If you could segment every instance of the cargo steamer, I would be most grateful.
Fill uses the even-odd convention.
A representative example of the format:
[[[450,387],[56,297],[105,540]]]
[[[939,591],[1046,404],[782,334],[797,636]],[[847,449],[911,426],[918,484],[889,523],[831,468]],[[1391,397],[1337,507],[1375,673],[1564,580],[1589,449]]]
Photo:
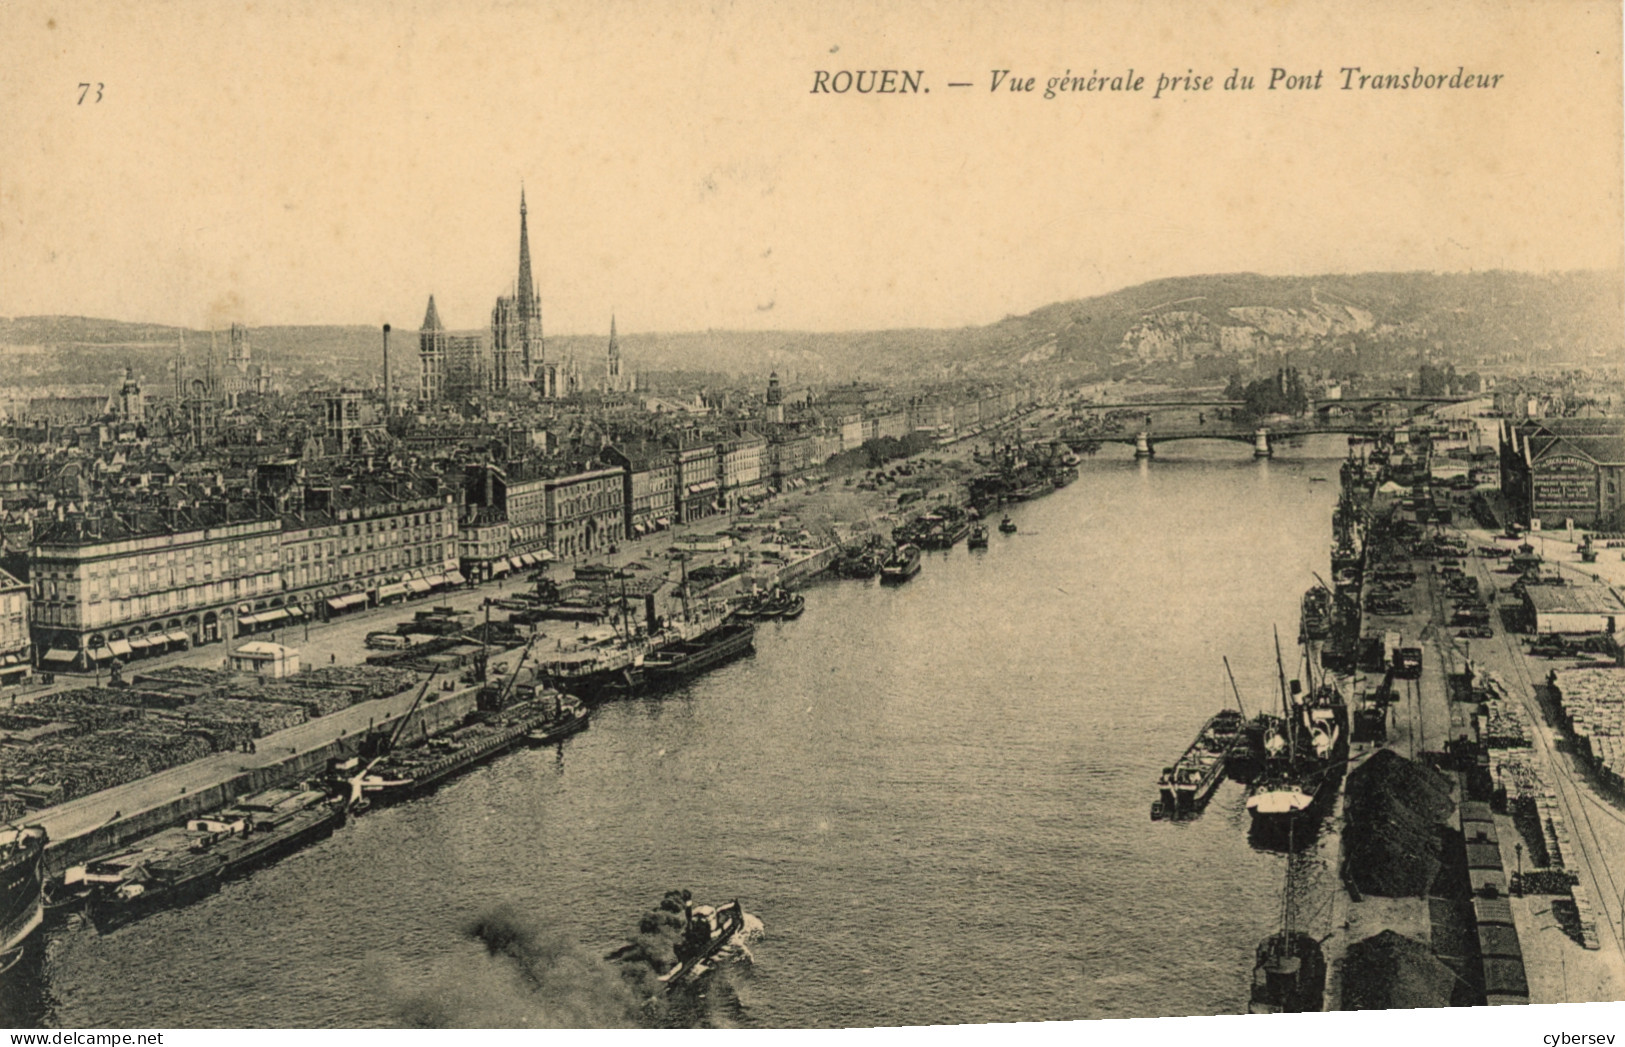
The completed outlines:
[[[10,969],[22,958],[25,945],[43,920],[44,907],[42,863],[47,837],[45,830],[38,827],[6,826],[0,829],[0,973]]]
[[[755,623],[737,619],[727,619],[720,625],[692,639],[682,639],[660,647],[643,661],[644,680],[652,687],[679,682],[707,671],[748,652],[754,647]]]
[[[1262,847],[1294,849],[1295,843],[1306,843],[1315,839],[1309,825],[1323,814],[1340,785],[1346,767],[1350,727],[1347,705],[1337,687],[1327,678],[1306,696],[1301,694],[1297,680],[1289,688],[1281,661],[1277,636],[1277,656],[1283,714],[1276,731],[1266,738],[1262,770],[1250,785],[1245,805],[1249,815],[1251,840]]]

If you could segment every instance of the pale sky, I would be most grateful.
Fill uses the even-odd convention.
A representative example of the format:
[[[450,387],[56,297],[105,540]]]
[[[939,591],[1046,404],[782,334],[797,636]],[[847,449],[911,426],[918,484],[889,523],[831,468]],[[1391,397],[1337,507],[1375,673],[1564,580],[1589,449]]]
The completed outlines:
[[[0,17],[11,55],[0,74],[0,315],[62,313],[190,325],[388,322],[415,330],[431,291],[448,327],[485,327],[494,297],[515,279],[519,185],[528,192],[532,249],[548,334],[603,332],[614,309],[622,331],[720,328],[844,329],[972,324],[1169,275],[1240,271],[1287,274],[1375,270],[1570,269],[1621,265],[1621,34],[1618,2],[1129,2],[671,4],[577,0],[553,3],[43,3],[9,0]],[[1496,89],[1342,91],[1343,65],[1374,73],[1501,73]],[[811,94],[817,70],[924,69],[921,95]],[[1041,95],[1049,76],[1127,73],[1147,78],[1143,92]],[[1212,91],[1152,97],[1159,73],[1213,75]],[[1321,77],[1321,90],[1265,90],[1272,66]],[[1039,78],[1035,95],[988,90],[993,69]],[[1251,93],[1221,89],[1235,67],[1258,80]]]

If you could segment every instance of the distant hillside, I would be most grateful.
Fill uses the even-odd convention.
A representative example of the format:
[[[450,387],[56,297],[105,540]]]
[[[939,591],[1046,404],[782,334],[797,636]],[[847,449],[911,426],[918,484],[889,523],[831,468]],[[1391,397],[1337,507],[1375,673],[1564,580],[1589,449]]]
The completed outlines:
[[[643,371],[710,371],[757,374],[775,369],[802,382],[849,379],[1000,378],[1024,373],[1075,379],[1137,375],[1163,380],[1208,379],[1235,371],[1264,370],[1288,359],[1299,366],[1366,372],[1413,367],[1422,355],[1463,368],[1504,360],[1560,362],[1618,361],[1625,343],[1625,279],[1616,271],[1540,275],[1498,272],[1462,274],[1386,273],[1305,277],[1270,277],[1246,274],[1168,278],[1087,299],[1058,303],[978,328],[857,332],[702,332],[622,335],[620,342],[629,369]],[[57,384],[115,377],[127,363],[150,385],[167,382],[169,363],[185,335],[187,368],[201,374],[211,334],[158,325],[68,317],[0,318],[0,386]],[[281,326],[250,329],[252,357],[298,385],[308,381],[371,383],[381,364],[381,331],[371,326]],[[602,375],[605,336],[548,337],[547,356],[556,361],[574,354],[589,383]],[[392,355],[405,379],[416,366],[416,331],[393,333]]]

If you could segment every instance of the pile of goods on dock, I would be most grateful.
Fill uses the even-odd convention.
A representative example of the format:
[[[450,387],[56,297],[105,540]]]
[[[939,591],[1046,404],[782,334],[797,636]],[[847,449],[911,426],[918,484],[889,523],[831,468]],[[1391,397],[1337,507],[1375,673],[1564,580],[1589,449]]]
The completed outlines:
[[[1601,943],[1597,928],[1597,917],[1596,910],[1589,898],[1589,892],[1577,882],[1571,885],[1570,891],[1577,910],[1578,922],[1582,946],[1590,950],[1600,950]]]
[[[385,697],[407,690],[417,678],[414,673],[370,667],[336,667],[303,674],[263,686],[243,682],[242,676],[217,670],[169,666],[156,674],[140,676],[129,688],[88,687],[37,696],[22,711],[0,715],[0,731],[10,731],[0,790],[23,796],[32,807],[48,806],[136,780],[217,752],[237,749],[250,741],[366,700]]]
[[[1484,747],[1492,749],[1527,749],[1531,743],[1530,727],[1520,706],[1508,698],[1505,688],[1492,673],[1482,679],[1482,688],[1477,693],[1483,710],[1478,728],[1479,737]]]
[[[342,688],[352,692],[356,703],[386,698],[411,688],[418,683],[416,675],[410,671],[372,666],[331,666],[303,673],[286,681],[303,688]]]
[[[1381,1010],[1452,1006],[1455,993],[1465,989],[1465,983],[1424,944],[1389,929],[1349,945],[1343,967],[1342,1010]],[[1478,1001],[1469,999],[1461,1002],[1470,1004]]]
[[[1408,760],[1391,750],[1380,750],[1348,775],[1343,840],[1344,877],[1361,892],[1390,897],[1424,897],[1442,863],[1440,826],[1455,815],[1450,783],[1434,769]]]
[[[62,802],[131,781],[204,756],[213,751],[209,740],[199,735],[176,732],[140,718],[139,710],[129,710],[135,717],[74,737],[61,737],[16,749],[9,757],[5,768],[8,789],[15,785],[34,786],[42,801],[49,803]]]
[[[166,715],[181,718],[185,724],[196,724],[213,730],[241,725],[248,727],[250,737],[256,738],[292,727],[304,722],[307,717],[302,707],[271,701],[247,701],[230,698],[211,698],[199,700]]]
[[[1618,668],[1579,668],[1558,671],[1552,675],[1553,695],[1575,737],[1578,749],[1606,781],[1616,789],[1625,788],[1625,671]]]

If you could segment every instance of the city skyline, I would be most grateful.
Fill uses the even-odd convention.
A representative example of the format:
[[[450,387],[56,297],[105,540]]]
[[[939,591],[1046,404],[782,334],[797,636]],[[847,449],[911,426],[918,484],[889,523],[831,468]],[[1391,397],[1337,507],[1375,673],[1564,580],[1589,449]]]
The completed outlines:
[[[1571,4],[1476,5],[1472,17],[1420,19],[1404,4],[1379,4],[1356,15],[1306,3],[1266,16],[1109,4],[1082,11],[1025,3],[880,14],[792,6],[770,21],[745,12],[699,14],[646,6],[422,7],[403,19],[376,5],[320,16],[289,4],[243,15],[185,3],[162,7],[140,23],[107,4],[68,15],[25,4],[5,16],[25,56],[0,98],[18,142],[0,198],[7,259],[0,270],[0,313],[82,315],[187,326],[391,323],[409,330],[432,292],[449,328],[485,327],[493,297],[511,292],[518,198],[526,190],[545,334],[605,334],[613,312],[622,332],[722,329],[846,330],[970,325],[1167,276],[1207,273],[1605,269],[1620,265],[1619,13]],[[1047,75],[1247,72],[1264,78],[1276,64],[1329,77],[1316,91],[1185,92],[1174,97],[1041,96]],[[1342,92],[1335,70],[1346,62],[1370,71],[1463,66],[1504,75],[1496,89],[1452,94]],[[817,69],[919,68],[935,94],[888,98],[813,94]],[[988,90],[993,68],[1039,78],[1033,97]],[[103,101],[75,98],[88,76]]]

